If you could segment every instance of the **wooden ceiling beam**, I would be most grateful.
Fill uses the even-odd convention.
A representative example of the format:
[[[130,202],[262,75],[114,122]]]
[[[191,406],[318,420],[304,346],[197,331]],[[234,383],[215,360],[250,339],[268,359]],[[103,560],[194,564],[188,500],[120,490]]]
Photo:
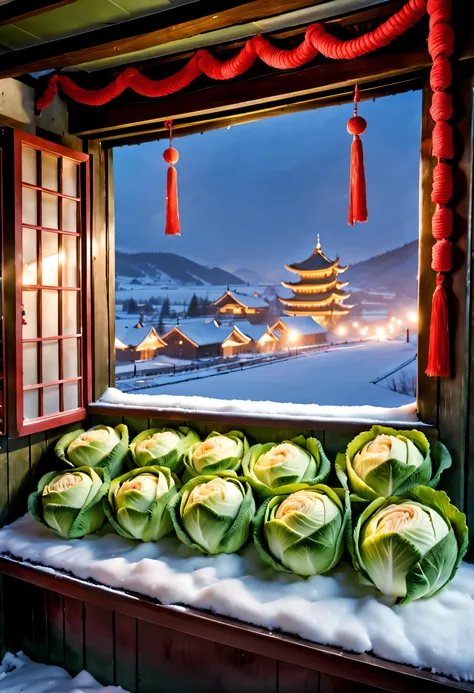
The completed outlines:
[[[376,80],[387,79],[426,69],[430,64],[430,57],[427,51],[425,40],[420,37],[415,42],[401,41],[372,55],[350,61],[337,61],[318,59],[305,68],[279,72],[262,67],[259,75],[248,78],[198,88],[160,99],[147,99],[131,94],[132,102],[115,101],[104,107],[86,107],[71,103],[69,110],[69,127],[72,134],[100,139],[102,133],[110,133],[117,130],[160,123],[171,117],[178,122],[182,119],[195,119],[214,113],[224,114],[237,108],[251,110],[257,105],[274,103],[283,100],[293,100],[347,87]]]
[[[8,3],[0,5],[0,26],[16,23],[28,18],[39,15],[75,2],[77,0],[11,0]]]
[[[198,1],[139,17],[98,29],[19,50],[1,56],[0,78],[18,76],[29,72],[56,69],[130,53],[207,32],[278,15],[324,2],[324,0],[227,0],[224,10],[222,0],[200,0]],[[30,0],[15,0],[14,4],[30,3]]]

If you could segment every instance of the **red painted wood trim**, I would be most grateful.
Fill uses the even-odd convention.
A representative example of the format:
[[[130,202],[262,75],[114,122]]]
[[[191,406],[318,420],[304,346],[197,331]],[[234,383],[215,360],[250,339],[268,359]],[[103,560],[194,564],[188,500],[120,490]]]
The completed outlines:
[[[56,412],[50,415],[46,415],[41,418],[29,420],[24,420],[18,427],[18,436],[21,437],[48,430],[64,425],[81,421],[85,419],[87,414],[86,409],[82,407],[66,412]]]
[[[45,337],[27,338],[22,340],[23,344],[28,343],[51,341],[65,340],[66,339],[80,338],[83,336],[79,333],[77,334],[60,335],[54,336]]]
[[[177,631],[176,638],[182,633],[293,664],[398,693],[439,693],[446,688],[474,692],[474,683],[460,682],[409,666],[386,661],[371,655],[346,652],[339,648],[320,645],[278,632],[273,632],[237,621],[184,606],[164,606],[149,598],[133,593],[128,593],[91,582],[87,582],[58,571],[52,573],[45,567],[23,562],[7,556],[0,556],[0,572],[45,589],[148,622]]]
[[[51,189],[45,188],[39,185],[35,185],[30,183],[22,182],[22,186],[26,188],[32,189],[37,191],[40,193],[44,193],[49,194],[55,196],[59,198],[65,198],[74,201],[79,202],[80,198],[68,195]]]
[[[22,289],[23,291],[46,290],[69,291],[81,291],[81,287],[69,287],[61,286],[47,285],[39,284],[33,285],[23,285]]]
[[[23,390],[26,391],[38,389],[38,390],[44,388],[67,383],[72,382],[76,382],[82,380],[82,376],[76,376],[71,378],[63,379],[59,379],[54,381],[46,382],[42,382],[37,384],[27,385],[23,387]]]
[[[45,231],[52,233],[56,233],[64,235],[76,236],[80,236],[80,233],[77,232],[67,231],[60,228],[59,229],[55,229],[43,226],[35,225],[31,224],[23,223],[23,227],[26,228]]]

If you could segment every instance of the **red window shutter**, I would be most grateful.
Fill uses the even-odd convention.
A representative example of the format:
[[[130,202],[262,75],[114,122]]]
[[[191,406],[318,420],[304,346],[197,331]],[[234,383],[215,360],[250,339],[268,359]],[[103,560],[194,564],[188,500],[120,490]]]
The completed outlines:
[[[5,340],[7,352],[7,409],[10,435],[25,435],[84,419],[86,412],[85,408],[91,391],[90,301],[89,156],[20,131],[6,130],[3,137],[3,202],[5,301]]]

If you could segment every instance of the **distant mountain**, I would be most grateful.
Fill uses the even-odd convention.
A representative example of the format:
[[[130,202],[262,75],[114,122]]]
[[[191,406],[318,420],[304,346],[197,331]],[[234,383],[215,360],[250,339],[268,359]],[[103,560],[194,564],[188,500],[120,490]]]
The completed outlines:
[[[218,267],[209,268],[188,259],[180,255],[172,253],[127,253],[120,251],[116,251],[116,276],[122,279],[127,278],[139,280],[148,280],[154,282],[172,282],[180,284],[207,285],[245,284],[246,282],[233,274]]]
[[[348,289],[362,289],[368,291],[385,291],[399,295],[403,295],[416,298],[417,294],[418,258],[418,241],[414,240],[400,247],[396,248],[353,265],[340,277],[342,281],[346,280],[350,282]]]
[[[265,283],[264,277],[255,271],[250,269],[240,268],[236,270],[235,269],[234,274],[245,282],[249,284],[260,284]]]

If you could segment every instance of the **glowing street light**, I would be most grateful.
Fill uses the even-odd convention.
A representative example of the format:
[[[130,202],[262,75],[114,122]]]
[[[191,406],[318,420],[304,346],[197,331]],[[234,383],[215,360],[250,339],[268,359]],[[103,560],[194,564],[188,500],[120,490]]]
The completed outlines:
[[[397,326],[400,327],[402,325],[402,321],[398,319],[396,322]]]
[[[417,314],[414,312],[409,312],[407,316],[409,322],[412,323],[416,323],[417,321]]]
[[[297,330],[290,330],[288,335],[288,339],[290,342],[294,342],[298,339],[299,333]]]
[[[352,325],[352,327],[357,328],[359,327],[359,323],[357,322],[353,322]]]
[[[337,330],[337,334],[340,336],[344,336],[346,333],[346,329],[342,327],[341,327]]]
[[[386,333],[384,328],[382,327],[378,327],[376,330],[376,337],[379,339],[383,339],[386,337]]]

